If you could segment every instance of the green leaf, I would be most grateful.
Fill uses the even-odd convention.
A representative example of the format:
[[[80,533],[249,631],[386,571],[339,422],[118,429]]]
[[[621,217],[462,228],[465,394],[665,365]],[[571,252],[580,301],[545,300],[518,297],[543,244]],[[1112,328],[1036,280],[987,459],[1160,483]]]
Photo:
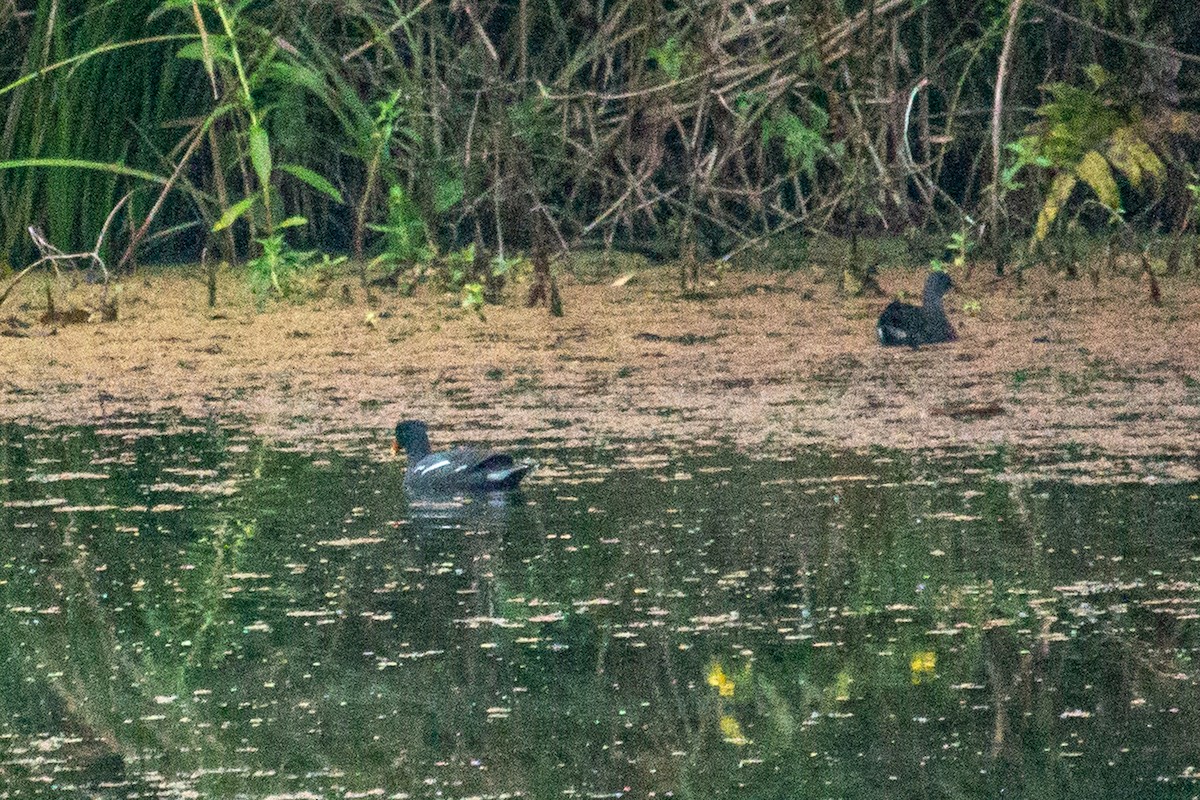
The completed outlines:
[[[269,68],[273,77],[282,82],[308,89],[321,98],[329,95],[329,87],[320,73],[313,69],[281,60],[277,60],[270,63]]]
[[[0,161],[0,170],[49,167],[108,172],[114,174],[134,177],[166,186],[171,184],[168,178],[132,168],[120,163],[110,163],[76,159],[52,158],[35,158],[33,159],[19,159]]]
[[[218,232],[228,227],[249,209],[250,209],[258,198],[257,194],[247,197],[230,207],[213,226],[212,232]]]
[[[1069,172],[1061,172],[1054,178],[1048,197],[1039,213],[1035,233],[1035,241],[1045,240],[1051,226],[1079,180],[1074,174]]]
[[[1054,83],[1044,87],[1053,99],[1039,107],[1037,113],[1041,120],[1030,128],[1036,132],[1040,154],[1048,158],[1054,166],[1071,170],[1088,150],[1099,149],[1124,122],[1122,114],[1107,104],[1104,99],[1093,92],[1062,83]]]
[[[252,164],[258,178],[259,184],[264,190],[269,187],[272,168],[272,162],[269,137],[266,131],[261,125],[256,123],[251,126],[249,133],[249,152]]]
[[[1096,194],[1103,205],[1113,212],[1119,212],[1121,204],[1119,190],[1108,162],[1096,150],[1089,150],[1081,159],[1075,170],[1076,176],[1087,184]]]
[[[297,215],[289,217],[281,222],[276,227],[279,229],[306,225],[308,222],[307,218]]]
[[[762,135],[764,143],[774,138],[781,139],[783,152],[797,170],[811,175],[815,169],[817,158],[828,151],[822,133],[828,117],[816,117],[816,127],[810,127],[797,115],[785,110],[779,113],[763,124]]]
[[[478,283],[468,283],[463,286],[463,295],[461,303],[461,308],[477,311],[481,309],[485,302],[483,285]]]
[[[291,164],[280,164],[279,169],[306,183],[313,188],[323,193],[339,203],[345,203],[344,198],[340,191],[321,175],[303,166]]]
[[[681,76],[686,52],[675,37],[669,37],[661,47],[650,47],[647,52],[647,57],[655,61],[656,65],[673,80],[678,80]]]
[[[1166,168],[1162,161],[1154,152],[1148,143],[1129,126],[1125,126],[1114,132],[1111,143],[1105,155],[1110,163],[1127,178],[1134,188],[1140,188],[1144,178],[1148,177],[1154,182],[1160,184],[1166,179]]]

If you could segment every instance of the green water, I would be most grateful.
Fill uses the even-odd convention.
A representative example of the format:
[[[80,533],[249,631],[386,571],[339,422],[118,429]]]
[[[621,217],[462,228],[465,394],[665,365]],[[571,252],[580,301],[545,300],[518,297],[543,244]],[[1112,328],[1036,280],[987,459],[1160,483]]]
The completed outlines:
[[[1184,798],[1200,796],[1200,486],[1090,470],[1078,453],[1063,454],[1059,478],[1029,478],[1029,465],[1003,452],[939,455],[805,451],[784,462],[708,446],[688,454],[637,442],[590,450],[532,450],[542,466],[513,503],[411,504],[399,491],[401,472],[382,436],[285,451],[239,431],[169,421],[116,423],[102,430],[0,427],[0,797],[191,797]],[[1054,457],[1042,456],[1037,474],[1054,472]]]

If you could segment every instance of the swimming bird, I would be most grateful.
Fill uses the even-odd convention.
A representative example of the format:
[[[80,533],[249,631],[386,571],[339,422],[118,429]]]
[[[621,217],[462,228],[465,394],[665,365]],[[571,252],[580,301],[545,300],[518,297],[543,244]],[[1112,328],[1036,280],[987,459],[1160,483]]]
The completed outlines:
[[[404,479],[404,487],[414,493],[447,495],[474,492],[489,492],[515,489],[523,477],[535,465],[527,462],[516,462],[510,454],[464,447],[458,447],[445,451],[432,453],[425,423],[418,420],[407,420],[397,423],[392,448],[395,454],[402,449],[407,453],[408,463]]]
[[[954,286],[947,272],[933,271],[926,280],[923,293],[922,306],[918,307],[895,300],[885,308],[878,320],[877,331],[880,343],[885,346],[904,345],[917,349],[919,345],[951,341],[957,336],[945,313],[943,306],[943,295]]]

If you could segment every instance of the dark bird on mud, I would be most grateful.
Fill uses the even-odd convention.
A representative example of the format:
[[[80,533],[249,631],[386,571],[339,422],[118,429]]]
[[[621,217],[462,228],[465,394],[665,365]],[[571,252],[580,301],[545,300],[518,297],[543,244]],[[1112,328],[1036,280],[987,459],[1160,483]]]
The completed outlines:
[[[916,349],[919,345],[952,341],[957,337],[943,309],[943,296],[953,285],[950,276],[942,271],[934,271],[928,277],[924,286],[922,306],[918,307],[895,300],[885,308],[878,320],[877,331],[880,343],[885,346],[906,345]]]
[[[513,490],[534,465],[527,462],[517,462],[508,454],[459,446],[447,451],[432,452],[425,423],[417,420],[405,420],[396,424],[393,453],[405,450],[408,460],[404,481],[404,487],[412,493],[446,495]]]

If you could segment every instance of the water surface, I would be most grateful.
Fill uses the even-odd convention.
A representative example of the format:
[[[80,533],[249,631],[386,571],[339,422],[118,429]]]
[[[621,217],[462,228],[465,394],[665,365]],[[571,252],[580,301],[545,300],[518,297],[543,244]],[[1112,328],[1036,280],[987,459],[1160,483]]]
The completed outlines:
[[[1067,452],[1042,459],[1038,478],[1007,452],[935,454],[804,452],[763,460],[709,445],[688,453],[646,443],[529,453],[543,464],[521,495],[507,502],[413,503],[399,492],[401,471],[378,440],[309,451],[276,447],[240,431],[169,420],[116,423],[102,430],[0,426],[0,796],[159,797],[746,797],[750,798],[1195,797],[1200,793],[1200,502],[1197,484],[1157,482]]]

